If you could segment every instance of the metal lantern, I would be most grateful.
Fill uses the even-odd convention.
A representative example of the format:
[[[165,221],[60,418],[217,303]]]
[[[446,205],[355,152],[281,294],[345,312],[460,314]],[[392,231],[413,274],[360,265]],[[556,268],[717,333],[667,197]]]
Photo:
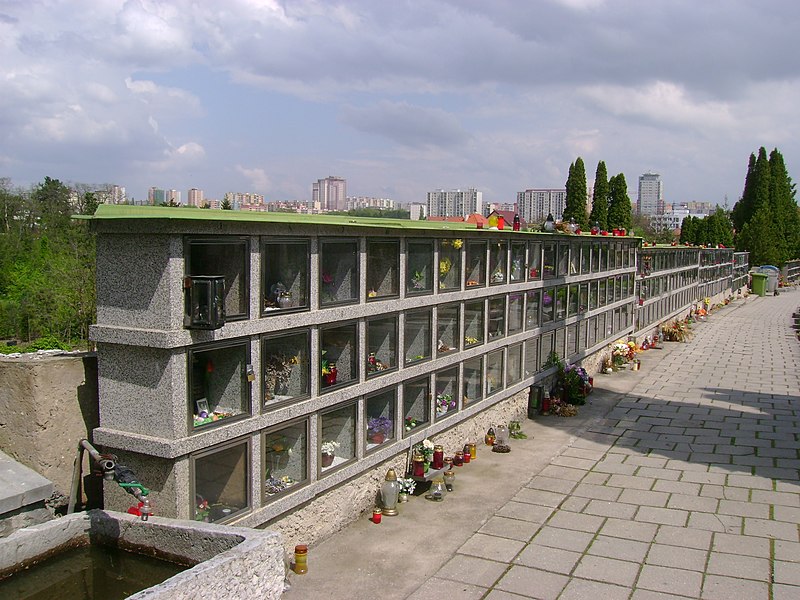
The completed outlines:
[[[390,468],[387,472],[385,479],[380,488],[382,507],[382,514],[386,516],[394,516],[398,514],[397,507],[398,497],[401,487],[400,483],[398,482],[396,473],[394,469]]]
[[[184,280],[185,303],[184,326],[189,329],[199,329],[214,330],[225,326],[225,276],[186,276]]]

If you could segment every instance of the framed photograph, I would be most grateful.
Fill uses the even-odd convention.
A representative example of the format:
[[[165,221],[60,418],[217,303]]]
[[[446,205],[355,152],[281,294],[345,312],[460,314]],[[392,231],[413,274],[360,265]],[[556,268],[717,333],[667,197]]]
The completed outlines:
[[[207,398],[202,398],[198,400],[197,399],[196,404],[197,414],[200,415],[205,411],[206,415],[210,414]]]

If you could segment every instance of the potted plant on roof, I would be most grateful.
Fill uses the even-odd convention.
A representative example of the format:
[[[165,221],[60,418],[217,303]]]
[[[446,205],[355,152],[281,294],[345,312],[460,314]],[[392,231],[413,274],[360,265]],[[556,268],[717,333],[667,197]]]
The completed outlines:
[[[368,418],[368,426],[367,434],[370,442],[376,444],[381,444],[385,441],[386,437],[390,435],[392,428],[392,420],[385,416],[378,416]]]

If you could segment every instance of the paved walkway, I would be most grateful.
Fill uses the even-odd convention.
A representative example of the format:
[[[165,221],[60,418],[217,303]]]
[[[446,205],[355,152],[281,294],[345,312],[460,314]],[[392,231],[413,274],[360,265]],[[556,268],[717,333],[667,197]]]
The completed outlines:
[[[500,464],[490,451],[457,476],[457,484],[476,486],[483,498],[464,495],[458,503],[434,505],[415,498],[406,516],[388,520],[388,528],[360,522],[315,549],[319,575],[293,579],[289,598],[375,598],[376,585],[385,598],[518,600],[523,599],[653,600],[671,598],[775,600],[800,598],[800,434],[798,373],[800,345],[791,328],[791,314],[800,304],[800,292],[788,291],[777,297],[751,298],[711,314],[709,323],[699,325],[691,342],[643,354],[643,370],[596,378],[605,391],[575,419],[548,418],[525,427],[537,435],[513,446],[514,463]],[[543,445],[556,452],[536,451]]]

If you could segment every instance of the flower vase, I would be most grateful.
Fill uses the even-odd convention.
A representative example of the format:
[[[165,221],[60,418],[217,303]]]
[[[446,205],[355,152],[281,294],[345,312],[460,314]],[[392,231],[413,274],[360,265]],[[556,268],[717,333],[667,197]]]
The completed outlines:
[[[370,442],[376,444],[382,444],[385,440],[386,437],[384,433],[380,432],[371,432],[369,437]]]
[[[402,492],[398,494],[398,502],[401,503],[408,502],[408,494],[404,492]]]
[[[323,453],[321,455],[321,464],[324,469],[331,466],[334,460],[335,454]]]

